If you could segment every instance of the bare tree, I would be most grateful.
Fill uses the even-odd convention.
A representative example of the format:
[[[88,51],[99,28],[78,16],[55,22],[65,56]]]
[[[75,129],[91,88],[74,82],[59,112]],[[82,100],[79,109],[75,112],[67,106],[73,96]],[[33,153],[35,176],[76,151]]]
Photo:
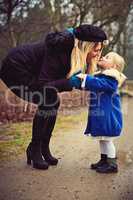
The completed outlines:
[[[0,24],[3,29],[8,30],[4,33],[3,31],[4,37],[8,38],[10,45],[8,46],[16,46],[21,43],[29,41],[33,41],[37,38],[40,38],[44,35],[49,31],[54,30],[60,30],[67,27],[71,26],[75,26],[84,23],[89,23],[100,26],[107,32],[110,39],[110,49],[119,44],[119,48],[118,49],[122,48],[123,40],[124,36],[122,36],[126,34],[126,27],[128,16],[132,6],[132,0],[111,0],[107,2],[106,0],[87,0],[65,0],[67,1],[59,0],[54,1],[50,0],[40,0],[36,1],[28,0],[1,0],[0,4],[1,20]]]

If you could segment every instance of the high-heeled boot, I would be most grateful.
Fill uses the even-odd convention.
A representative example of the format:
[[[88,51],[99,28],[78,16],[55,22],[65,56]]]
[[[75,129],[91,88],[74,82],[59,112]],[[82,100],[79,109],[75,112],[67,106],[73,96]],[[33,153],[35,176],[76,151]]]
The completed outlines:
[[[27,156],[27,163],[28,165],[32,164],[33,166],[33,168],[40,169],[48,169],[49,165],[48,164],[43,158],[41,152],[40,143],[34,143],[36,144],[30,143],[27,148],[26,152]]]
[[[46,161],[49,165],[57,165],[58,161],[58,159],[53,156],[50,151],[49,145],[49,141],[47,141],[43,142],[45,141],[42,142],[41,151],[43,156]]]

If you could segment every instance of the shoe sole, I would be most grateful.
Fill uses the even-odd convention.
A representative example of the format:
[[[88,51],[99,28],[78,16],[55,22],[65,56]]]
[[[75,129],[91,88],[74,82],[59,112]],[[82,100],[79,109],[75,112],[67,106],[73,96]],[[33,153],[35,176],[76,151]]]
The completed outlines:
[[[46,160],[46,162],[50,165],[55,166],[59,163],[57,162],[53,162],[53,163],[49,161]]]
[[[44,167],[45,166],[42,167],[37,164],[34,164],[33,161],[29,160],[27,160],[27,165],[32,165],[32,167],[36,169],[47,170],[49,167],[49,165]]]
[[[47,170],[49,166],[44,167],[43,165],[42,167],[36,164],[32,164],[33,168],[43,170]]]
[[[110,173],[118,173],[118,170],[110,171],[102,171],[96,170],[96,172],[101,173],[109,174]]]

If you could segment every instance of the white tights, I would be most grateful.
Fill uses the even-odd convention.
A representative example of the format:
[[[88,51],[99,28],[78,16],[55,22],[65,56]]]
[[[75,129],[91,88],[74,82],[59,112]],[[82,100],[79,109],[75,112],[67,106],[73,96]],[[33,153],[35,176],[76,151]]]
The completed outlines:
[[[115,158],[116,156],[116,151],[113,141],[109,140],[100,140],[100,146],[101,154],[106,154],[108,158]]]

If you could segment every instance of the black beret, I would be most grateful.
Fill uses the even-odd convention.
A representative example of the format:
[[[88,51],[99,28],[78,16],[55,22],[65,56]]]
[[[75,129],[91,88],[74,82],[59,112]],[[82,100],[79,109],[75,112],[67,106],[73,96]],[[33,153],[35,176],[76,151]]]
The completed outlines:
[[[91,25],[85,24],[83,25],[81,25],[75,28],[74,29],[74,34],[76,38],[82,41],[98,42],[103,42],[101,41],[107,40],[107,36],[103,30],[99,27]]]

